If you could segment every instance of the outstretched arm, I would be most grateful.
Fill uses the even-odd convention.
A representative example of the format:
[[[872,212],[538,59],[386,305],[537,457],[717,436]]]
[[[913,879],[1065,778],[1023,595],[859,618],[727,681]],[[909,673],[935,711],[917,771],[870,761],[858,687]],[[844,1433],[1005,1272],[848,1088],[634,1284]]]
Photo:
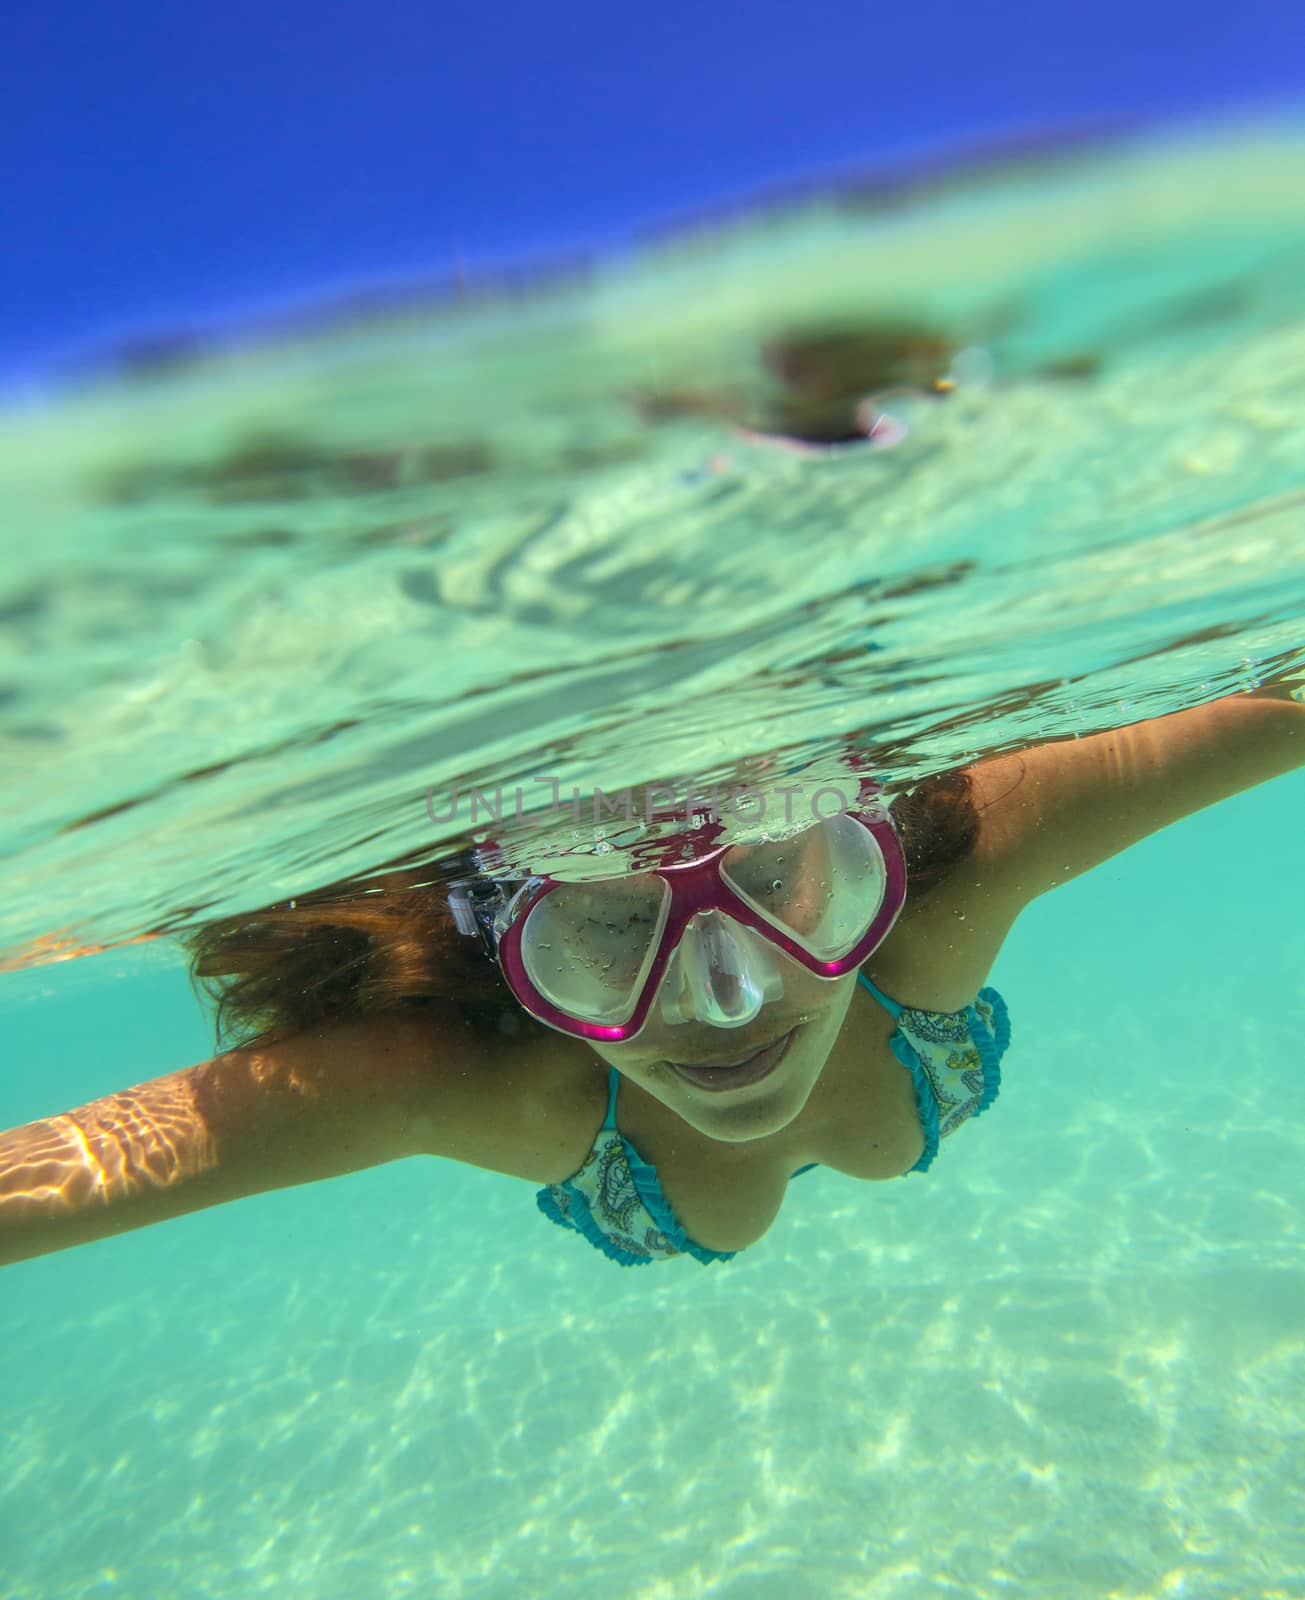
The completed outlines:
[[[58,1115],[0,1133],[0,1265],[70,1247],[263,1191],[314,1181],[459,1142],[459,1127],[474,1116],[472,1087],[481,1074],[467,1071],[469,1054],[451,1021],[414,1013],[337,1022],[264,1048],[237,1050]]]
[[[1201,809],[1305,764],[1305,706],[1291,700],[1291,685],[1283,683],[1078,740],[1059,742],[979,763],[972,771],[982,812],[978,852],[990,893],[1013,915],[1032,899],[1094,867],[1134,843]]]
[[[959,1008],[984,982],[1015,920],[1030,902],[1179,819],[1305,763],[1305,706],[1291,701],[1288,686],[1278,685],[1089,737],[1047,744],[978,762],[968,769],[979,814],[979,833],[974,849],[941,883],[903,911],[917,926],[914,948],[946,951],[946,979],[931,969],[927,978],[936,1003]],[[893,976],[907,990],[923,976],[908,969]]]

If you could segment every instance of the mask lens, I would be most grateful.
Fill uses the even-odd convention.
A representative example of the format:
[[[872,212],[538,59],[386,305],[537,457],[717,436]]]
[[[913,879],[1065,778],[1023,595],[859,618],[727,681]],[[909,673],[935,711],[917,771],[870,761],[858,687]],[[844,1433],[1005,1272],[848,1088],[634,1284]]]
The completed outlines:
[[[650,967],[669,912],[670,894],[664,882],[656,878],[633,878],[594,884],[561,884],[543,896],[530,911],[522,928],[521,957],[530,981],[553,1005],[583,1020],[614,1026],[628,1020]]]
[[[867,931],[882,903],[886,887],[886,867],[877,842],[865,825],[842,813],[788,840],[734,848],[722,860],[722,878],[756,911],[797,940],[813,957],[832,962],[846,955]]]

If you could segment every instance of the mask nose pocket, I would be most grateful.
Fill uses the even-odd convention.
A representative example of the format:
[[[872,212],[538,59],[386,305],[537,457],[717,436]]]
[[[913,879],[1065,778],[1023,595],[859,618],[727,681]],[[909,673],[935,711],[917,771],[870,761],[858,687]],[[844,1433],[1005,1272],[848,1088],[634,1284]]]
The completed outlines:
[[[699,1021],[726,1028],[743,1026],[755,1019],[764,1004],[783,996],[783,976],[766,943],[719,911],[704,911],[691,920],[675,951],[664,978],[660,1000],[662,1017],[669,1023]]]

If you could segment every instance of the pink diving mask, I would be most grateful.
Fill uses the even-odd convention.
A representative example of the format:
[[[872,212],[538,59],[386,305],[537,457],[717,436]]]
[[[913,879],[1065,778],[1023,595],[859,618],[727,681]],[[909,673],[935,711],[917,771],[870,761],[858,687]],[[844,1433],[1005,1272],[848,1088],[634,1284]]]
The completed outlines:
[[[575,882],[535,876],[517,884],[482,877],[453,887],[449,903],[461,932],[482,934],[522,1007],[548,1026],[579,1038],[620,1043],[640,1033],[657,1001],[664,1023],[698,1022],[724,1028],[745,1026],[764,1004],[782,996],[785,967],[793,963],[820,978],[835,979],[861,966],[892,928],[905,900],[906,872],[900,843],[888,812],[877,805],[868,811],[841,812],[787,838],[694,849],[688,860],[683,839],[646,870],[624,877]]]

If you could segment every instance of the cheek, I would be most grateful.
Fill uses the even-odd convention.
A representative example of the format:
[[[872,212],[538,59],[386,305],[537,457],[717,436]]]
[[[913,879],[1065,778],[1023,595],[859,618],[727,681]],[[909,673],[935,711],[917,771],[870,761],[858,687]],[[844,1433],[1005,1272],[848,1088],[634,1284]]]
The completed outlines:
[[[807,1031],[813,1040],[818,1040],[826,1054],[831,1050],[843,1027],[852,1003],[856,981],[854,973],[827,987],[808,1009]]]
[[[834,1019],[840,1020],[850,1005],[856,982],[856,973],[851,973],[832,981],[807,976],[807,981],[800,994],[795,997],[814,1028]]]
[[[653,1049],[634,1049],[624,1050],[611,1046],[601,1049],[594,1045],[594,1052],[605,1067],[613,1067],[621,1073],[637,1081],[647,1082],[650,1077],[655,1075],[656,1064],[660,1058]]]

